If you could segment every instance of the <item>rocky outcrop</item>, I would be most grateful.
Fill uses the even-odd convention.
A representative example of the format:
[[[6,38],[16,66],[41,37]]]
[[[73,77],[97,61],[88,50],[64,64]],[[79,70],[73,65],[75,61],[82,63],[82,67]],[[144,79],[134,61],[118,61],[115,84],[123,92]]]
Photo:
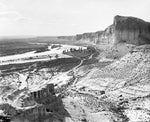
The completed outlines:
[[[3,103],[5,104],[0,104],[0,110],[1,110],[5,111],[3,112],[7,114],[5,115],[11,115],[12,116],[16,115],[17,111],[16,109],[9,104],[7,103]]]
[[[94,33],[88,33],[80,34],[76,35],[76,40],[80,40],[82,42],[91,42],[95,44],[112,44],[125,43],[137,45],[147,44],[150,43],[150,23],[140,19],[134,17],[130,17],[118,16],[118,15],[114,17],[114,21],[112,25],[111,25],[103,31],[99,31]]]
[[[102,35],[103,31],[98,31],[94,33],[89,33],[77,34],[76,36],[76,40],[86,41],[94,43],[97,43],[98,42],[101,35]]]
[[[23,100],[22,106],[25,107],[31,106],[35,105],[35,103],[39,104],[43,104],[44,105],[49,104],[57,100],[57,98],[54,91],[54,85],[52,84],[48,84],[46,88],[42,88],[41,90],[35,91],[30,93],[29,96],[24,99]]]
[[[127,17],[115,16],[114,21],[114,30],[115,38],[113,38],[117,41],[115,42],[126,42],[132,44],[138,45],[150,43],[150,23],[144,21],[140,19],[132,17]]]
[[[55,95],[54,89],[54,85],[52,84],[48,84],[46,88],[42,88],[41,90],[33,92],[30,93],[28,97],[23,100],[23,107],[29,107],[30,105],[30,108],[24,111],[20,111],[20,114],[19,111],[17,115],[13,117],[13,120],[16,121],[25,122],[23,121],[32,122],[39,122],[43,121],[43,122],[47,121],[52,122],[56,119],[60,119],[58,120],[63,121],[63,117],[68,115],[63,106],[61,99],[61,97]],[[58,115],[60,116],[57,116]]]
[[[64,108],[61,98],[61,96],[56,96],[54,89],[54,85],[53,84],[49,84],[44,88],[40,89],[37,91],[30,92],[27,96],[28,97],[22,97],[22,105],[18,108],[13,107],[9,104],[1,104],[0,106],[0,110],[3,110],[6,115],[7,115],[5,118],[5,116],[1,119],[3,120],[7,117],[11,118],[12,121],[17,122],[52,122],[56,120],[59,122],[63,121],[64,117],[69,116],[69,115],[65,109]]]

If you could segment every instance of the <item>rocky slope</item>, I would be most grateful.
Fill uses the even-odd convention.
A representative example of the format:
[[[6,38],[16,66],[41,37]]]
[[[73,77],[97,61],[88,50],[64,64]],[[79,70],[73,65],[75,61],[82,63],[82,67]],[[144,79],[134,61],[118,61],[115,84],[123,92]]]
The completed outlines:
[[[62,122],[65,118],[66,117],[70,117],[68,113],[65,109],[62,100],[61,96],[57,94],[57,90],[53,88],[55,87],[56,88],[60,87],[64,84],[66,84],[71,80],[73,79],[73,76],[68,76],[66,71],[67,71],[73,68],[80,63],[79,59],[72,58],[71,60],[69,59],[58,59],[54,61],[29,63],[22,65],[17,64],[1,67],[0,84],[0,109],[2,112],[0,115],[0,120],[6,121],[6,117],[8,122],[9,122],[10,117],[13,122],[47,122],[55,122],[53,121]],[[16,68],[13,70],[8,70],[12,68],[12,67]],[[4,70],[6,71],[2,71],[2,68],[6,69]]]
[[[19,90],[17,90],[10,95],[8,95],[7,101],[6,103],[0,105],[0,109],[4,111],[4,113],[5,113],[10,116],[11,120],[11,121],[16,122],[47,122],[47,121],[51,122],[59,120],[62,121],[65,116],[69,116],[69,115],[66,110],[65,110],[60,96],[56,96],[54,89],[54,85],[53,84],[49,84],[44,88],[37,90],[39,91],[30,92],[28,91],[27,93],[27,89]],[[12,101],[10,100],[15,101],[13,102],[17,104],[14,106],[11,105],[8,101]],[[6,121],[5,118],[4,121]]]
[[[102,68],[97,67],[93,68],[87,76],[79,80],[76,85],[76,90],[81,93],[88,95],[90,94],[96,97],[97,99],[95,104],[100,106],[94,108],[98,108],[100,109],[95,111],[97,112],[95,113],[100,112],[99,114],[105,112],[110,114],[108,115],[110,116],[106,119],[110,121],[113,120],[117,122],[145,122],[150,120],[150,111],[149,107],[150,99],[149,94],[150,96],[150,89],[149,91],[150,85],[150,45],[142,45],[144,46],[139,46],[137,47],[131,52],[122,57],[121,59]],[[90,107],[91,107],[94,101],[94,98],[91,103],[88,99],[87,105],[88,103]],[[113,117],[110,119],[109,117]]]
[[[56,64],[55,67],[43,67],[37,70],[37,65],[33,67],[31,71],[25,70],[18,72],[12,72],[9,74],[1,76],[1,101],[0,110],[2,110],[6,113],[12,117],[13,122],[35,122],[33,121],[42,122],[52,121],[55,122],[97,122],[101,121],[106,122],[146,122],[150,120],[150,105],[149,107],[150,99],[150,93],[149,89],[150,87],[149,83],[150,79],[150,45],[145,45],[141,46],[137,46],[129,53],[124,56],[120,59],[111,61],[107,59],[100,60],[98,63],[90,64],[83,63],[87,61],[84,59],[78,64],[74,68],[70,67],[70,69],[64,71],[58,72],[58,68]],[[94,59],[93,55],[86,59],[92,60]],[[21,83],[22,84],[27,86],[26,87],[22,87]]]
[[[65,53],[76,58],[55,60],[50,62],[40,62],[23,65],[18,64],[14,65],[1,66],[0,83],[0,112],[2,117],[9,117],[15,122],[64,122],[142,122],[146,122],[150,121],[150,53],[149,36],[150,30],[149,23],[139,19],[131,17],[126,17],[116,16],[114,19],[114,23],[105,30],[94,33],[86,33],[82,35],[77,35],[75,39],[101,45],[113,45],[108,50],[104,50],[94,47],[94,51],[78,50],[67,52]],[[119,59],[115,57],[119,55]]]
[[[76,35],[76,40],[83,42],[90,42],[94,44],[110,44],[125,43],[138,45],[150,43],[150,23],[140,19],[133,17],[131,17],[119,16],[118,15],[114,17],[113,24],[111,25],[103,31],[100,31],[92,33],[88,33],[80,34]]]

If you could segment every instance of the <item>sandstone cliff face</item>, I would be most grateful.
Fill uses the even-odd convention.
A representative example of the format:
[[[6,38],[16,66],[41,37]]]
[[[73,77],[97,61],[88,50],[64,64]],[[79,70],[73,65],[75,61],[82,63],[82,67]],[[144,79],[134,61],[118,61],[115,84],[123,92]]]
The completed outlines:
[[[128,17],[118,16],[118,15],[114,17],[114,21],[112,25],[111,25],[103,31],[99,31],[94,33],[88,33],[80,34],[76,35],[76,40],[77,40],[95,43],[96,44],[110,44],[125,43],[139,45],[150,43],[150,23],[144,21],[140,19],[132,17]]]
[[[98,31],[94,33],[88,33],[80,34],[76,35],[76,40],[88,41],[93,43],[97,43],[99,40],[99,38],[103,32],[104,31]]]
[[[126,43],[138,45],[150,43],[150,23],[143,21],[143,20],[132,17],[127,17],[115,16],[114,21],[114,30],[116,43],[119,42],[128,42]]]

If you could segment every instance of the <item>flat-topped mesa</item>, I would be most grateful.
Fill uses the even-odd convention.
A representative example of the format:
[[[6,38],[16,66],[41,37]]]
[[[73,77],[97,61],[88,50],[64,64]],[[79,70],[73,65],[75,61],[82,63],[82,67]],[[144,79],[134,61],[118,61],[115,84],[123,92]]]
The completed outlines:
[[[114,37],[115,43],[124,42],[130,44],[140,45],[145,44],[149,44],[150,42],[150,23],[146,22],[143,20],[133,17],[128,17],[118,16],[118,15],[114,17],[114,24],[113,22],[114,30]]]
[[[132,17],[118,16],[118,15],[114,17],[114,19],[113,24],[108,27],[103,31],[98,31],[94,33],[88,33],[80,34],[76,35],[76,40],[91,42],[97,44],[110,44],[112,45],[120,43],[125,43],[137,45],[150,44],[150,23],[140,19],[133,17]]]

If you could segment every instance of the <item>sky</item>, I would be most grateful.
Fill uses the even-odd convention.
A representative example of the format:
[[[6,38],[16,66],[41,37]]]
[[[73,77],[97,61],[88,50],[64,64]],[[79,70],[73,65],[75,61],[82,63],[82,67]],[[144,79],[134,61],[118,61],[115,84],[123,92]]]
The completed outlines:
[[[150,21],[150,0],[0,0],[0,36],[22,36],[27,35],[32,36],[51,36],[68,35],[72,35],[87,32],[92,32],[102,30],[113,23],[113,19],[115,15],[132,16],[140,18],[146,21]]]

